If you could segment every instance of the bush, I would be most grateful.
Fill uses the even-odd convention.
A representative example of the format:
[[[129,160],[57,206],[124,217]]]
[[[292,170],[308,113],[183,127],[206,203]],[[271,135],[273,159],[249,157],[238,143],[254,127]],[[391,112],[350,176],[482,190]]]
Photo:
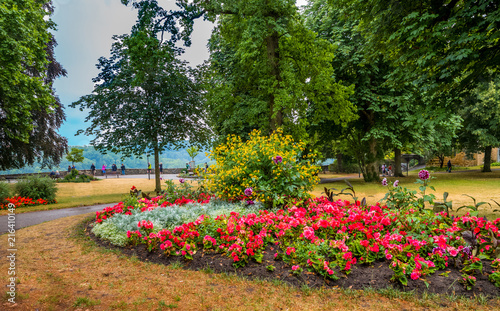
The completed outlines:
[[[49,202],[55,201],[57,189],[55,181],[50,178],[46,177],[31,176],[27,176],[25,179],[19,180],[15,187],[15,191],[19,196],[23,197],[27,197],[35,200],[39,199],[43,199]]]
[[[226,143],[220,145],[210,152],[209,157],[217,163],[210,167],[206,176],[207,188],[224,199],[237,200],[258,200],[264,203],[267,208],[284,204],[286,200],[291,198],[304,199],[311,197],[308,192],[320,181],[317,175],[320,168],[314,165],[316,155],[312,152],[304,156],[305,143],[301,142],[294,142],[291,136],[282,134],[279,130],[269,136],[262,136],[258,130],[252,132],[248,141],[242,142],[240,137],[233,135],[228,137]]]
[[[2,204],[5,200],[6,198],[10,197],[10,188],[8,184],[3,182],[0,182],[0,204]]]
[[[98,179],[92,176],[84,174],[79,174],[78,170],[74,169],[72,169],[71,173],[66,175],[62,180],[59,180],[59,182],[89,182],[92,180],[98,180]]]

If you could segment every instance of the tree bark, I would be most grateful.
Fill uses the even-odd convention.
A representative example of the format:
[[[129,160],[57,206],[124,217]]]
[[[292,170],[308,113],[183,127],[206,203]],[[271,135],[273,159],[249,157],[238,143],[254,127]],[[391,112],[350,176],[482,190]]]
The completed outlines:
[[[342,162],[342,153],[338,153],[337,156],[337,169],[336,173],[339,173],[343,171]]]
[[[401,149],[397,148],[394,148],[395,157],[394,172],[394,177],[404,177],[401,166]]]
[[[365,167],[365,169],[363,173],[363,177],[366,182],[379,181],[380,179],[378,168],[377,153],[377,140],[373,138],[371,138],[368,145],[369,149],[369,154],[366,160]]]
[[[282,79],[279,66],[280,62],[279,47],[279,35],[275,30],[271,35],[266,38],[267,49],[267,53],[269,64],[271,68],[271,73],[275,78],[278,83],[277,86],[278,90],[281,86]],[[283,122],[283,115],[281,107],[276,112],[275,92],[272,92],[270,96],[269,107],[269,123],[271,132],[282,126]],[[270,28],[274,26],[269,25]]]
[[[160,175],[159,168],[159,149],[157,144],[156,142],[154,148],[155,166],[154,164],[155,172],[155,185],[156,183],[155,190],[158,195],[161,191]]]
[[[492,146],[489,146],[485,147],[484,159],[484,163],[483,167],[482,172],[492,172],[491,169],[491,160]]]

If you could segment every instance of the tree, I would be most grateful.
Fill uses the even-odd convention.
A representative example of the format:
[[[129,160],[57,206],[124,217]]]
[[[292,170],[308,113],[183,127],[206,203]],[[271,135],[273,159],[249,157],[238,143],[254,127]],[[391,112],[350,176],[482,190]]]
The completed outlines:
[[[491,172],[491,155],[492,147],[500,147],[500,78],[497,77],[493,82],[481,84],[470,93],[464,100],[464,104],[460,110],[464,126],[459,135],[459,142],[470,152],[474,152],[482,149],[484,153],[484,161],[483,172]]]
[[[188,140],[190,144],[204,143],[208,134],[206,125],[203,123],[204,115],[200,102],[200,91],[194,80],[192,70],[183,62],[175,58],[183,52],[175,44],[174,39],[164,41],[164,32],[155,21],[158,12],[156,2],[151,5],[144,3],[138,9],[138,20],[130,35],[115,36],[110,59],[101,57],[97,66],[101,71],[94,81],[96,85],[93,93],[82,97],[70,106],[91,110],[86,120],[92,123],[85,131],[81,130],[77,134],[83,133],[96,136],[91,142],[99,152],[122,152],[123,158],[133,155],[140,156],[152,150],[155,158],[156,192],[161,190],[159,171],[159,153],[167,148],[184,146]]]
[[[307,29],[297,10],[295,1],[283,0],[269,1],[265,0],[251,1],[232,0],[228,1],[215,0],[205,1],[193,1],[206,11],[206,16],[218,24],[209,43],[209,48],[211,53],[208,71],[207,103],[214,131],[220,136],[224,137],[229,134],[235,134],[247,138],[251,129],[259,129],[266,133],[270,133],[281,127],[298,140],[306,137],[305,127],[307,123],[325,119],[338,125],[354,118],[353,105],[346,100],[352,89],[336,81],[331,64],[334,48],[332,44],[317,37],[315,33]],[[312,103],[316,108],[313,112],[310,108]]]
[[[446,134],[450,135],[450,142],[456,126],[456,118],[446,113],[446,107],[441,100],[434,100],[419,88],[410,83],[395,83],[388,78],[397,71],[396,64],[379,53],[375,56],[369,48],[369,41],[359,29],[361,21],[346,15],[345,10],[337,4],[329,5],[323,1],[315,0],[306,8],[307,25],[321,37],[338,45],[336,56],[332,62],[336,78],[348,85],[355,85],[354,93],[348,99],[357,106],[358,119],[349,122],[347,127],[343,128],[328,122],[321,122],[311,126],[309,130],[319,135],[321,143],[340,139],[346,142],[336,145],[342,148],[337,151],[356,157],[365,181],[379,181],[379,163],[389,149],[395,153],[395,176],[402,176],[401,167],[401,150],[411,148],[424,142],[426,146],[433,146],[442,143],[439,139]],[[437,131],[444,134],[438,136]]]
[[[195,146],[192,146],[186,150],[191,158],[191,159],[194,163],[195,160],[193,159],[198,155],[199,151],[199,147]]]
[[[80,149],[75,147],[72,147],[70,152],[66,155],[66,159],[74,165],[75,161],[76,163],[83,162],[84,158],[83,155],[84,149]]]
[[[58,135],[57,130],[65,119],[63,108],[52,86],[54,80],[60,76],[65,76],[66,72],[54,58],[54,48],[57,44],[54,38],[50,32],[55,26],[52,20],[45,18],[53,12],[51,1],[15,0],[5,0],[0,5],[0,72],[0,169],[20,168],[26,165],[31,165],[37,161],[42,163],[42,167],[58,164],[67,148],[67,139]]]
[[[368,39],[368,46],[375,56],[382,54],[399,65],[393,75],[393,81],[410,82],[420,85],[427,85],[425,91],[462,90],[478,83],[490,81],[495,70],[499,69],[500,59],[500,41],[498,37],[500,30],[500,5],[499,1],[483,0],[426,0],[410,1],[374,0],[359,1],[355,0],[329,0],[330,3],[339,3],[349,9],[347,15],[361,20],[360,27]]]

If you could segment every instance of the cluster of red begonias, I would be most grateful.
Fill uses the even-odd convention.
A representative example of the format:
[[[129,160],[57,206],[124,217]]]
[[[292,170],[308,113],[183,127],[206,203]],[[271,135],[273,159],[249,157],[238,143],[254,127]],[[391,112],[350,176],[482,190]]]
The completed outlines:
[[[0,204],[0,210],[4,209],[8,209],[9,204],[14,204],[14,208],[29,206],[42,205],[46,205],[50,203],[56,203],[56,201],[55,200],[51,202],[48,201],[43,199],[39,199],[35,200],[31,198],[18,196],[15,196],[10,198],[6,198],[3,204]]]
[[[395,272],[395,279],[405,284],[408,277],[414,280],[448,266],[449,262],[474,262],[478,257],[472,256],[471,249],[461,235],[466,230],[473,234],[481,254],[485,256],[493,256],[492,237],[498,239],[500,220],[488,221],[482,218],[468,216],[449,218],[445,213],[433,214],[429,213],[416,220],[415,211],[395,211],[379,204],[362,207],[359,202],[353,204],[347,201],[330,202],[324,197],[274,212],[262,210],[257,214],[242,216],[234,212],[229,215],[220,215],[214,219],[202,214],[195,222],[186,223],[172,230],[162,229],[155,233],[153,229],[126,233],[130,240],[148,244],[148,250],[160,249],[167,255],[180,255],[190,258],[200,248],[211,249],[229,256],[234,260],[235,266],[243,266],[250,260],[261,262],[266,249],[270,244],[276,259],[282,259],[300,271],[301,267],[331,278],[337,278],[335,270],[349,273],[355,264],[365,264],[384,259],[390,261],[390,266]],[[115,212],[123,212],[123,208],[114,208]]]

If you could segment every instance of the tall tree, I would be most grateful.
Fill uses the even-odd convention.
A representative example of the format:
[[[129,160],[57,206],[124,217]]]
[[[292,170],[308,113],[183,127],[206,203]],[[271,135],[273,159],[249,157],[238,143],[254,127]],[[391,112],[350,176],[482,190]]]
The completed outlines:
[[[169,35],[161,27],[157,27],[158,7],[156,3],[150,4],[145,2],[138,6],[138,22],[134,26],[130,35],[115,36],[110,59],[101,57],[97,66],[101,71],[94,81],[96,85],[92,94],[82,97],[70,106],[91,110],[86,120],[92,123],[85,131],[79,130],[79,134],[83,133],[96,136],[90,143],[99,151],[122,152],[123,157],[134,155],[140,156],[152,150],[155,158],[156,192],[161,190],[159,170],[159,153],[167,148],[184,146],[187,141],[191,144],[205,142],[207,135],[207,128],[203,121],[204,117],[199,95],[200,90],[194,80],[192,70],[183,62],[176,58],[183,50],[175,46],[176,39],[172,36],[167,40],[164,36]]]
[[[58,135],[57,130],[65,119],[63,107],[52,86],[55,79],[60,76],[65,76],[66,72],[54,58],[54,48],[57,44],[50,31],[55,28],[55,24],[48,18],[53,11],[51,1],[18,0],[6,0],[0,3],[0,67],[0,169],[20,168],[26,165],[30,165],[37,161],[42,163],[42,167],[49,166],[59,163],[67,148],[67,139]]]
[[[345,148],[341,152],[355,156],[366,181],[379,180],[379,161],[383,159],[387,150],[393,150],[395,155],[395,173],[401,177],[401,150],[425,141],[428,146],[441,143],[435,140],[436,131],[446,129],[445,133],[453,133],[455,123],[450,122],[450,116],[444,113],[434,116],[436,111],[444,112],[444,108],[439,105],[439,101],[433,102],[423,94],[419,94],[420,90],[412,84],[401,84],[393,83],[388,79],[397,69],[391,60],[384,58],[382,54],[374,55],[368,47],[369,41],[359,29],[359,19],[347,18],[345,10],[337,5],[330,5],[320,0],[312,0],[306,11],[308,26],[322,37],[338,45],[333,63],[335,75],[343,83],[355,85],[354,94],[349,98],[357,106],[358,119],[349,123],[348,127],[340,128],[328,122],[319,123],[309,128],[320,136],[322,142],[341,139],[346,140],[348,144],[337,144]]]
[[[464,147],[470,152],[475,152],[481,150],[484,152],[484,161],[483,172],[491,172],[491,156],[492,148],[496,147],[500,147],[500,78],[497,77],[493,82],[481,84],[475,89],[464,100],[464,104],[460,110],[460,113],[464,120],[464,126],[459,135],[459,140]]]
[[[222,136],[233,133],[245,136],[255,127],[269,133],[280,127],[297,138],[306,137],[305,127],[307,123],[325,119],[337,124],[342,124],[354,117],[352,104],[346,100],[352,89],[337,82],[331,64],[333,56],[333,45],[326,41],[318,38],[315,33],[307,29],[297,10],[294,0],[273,0],[241,1],[201,0],[193,1],[206,11],[207,16],[218,23],[209,44],[211,52],[207,96],[208,105],[215,131]],[[310,108],[313,102],[316,108],[313,112]]]

